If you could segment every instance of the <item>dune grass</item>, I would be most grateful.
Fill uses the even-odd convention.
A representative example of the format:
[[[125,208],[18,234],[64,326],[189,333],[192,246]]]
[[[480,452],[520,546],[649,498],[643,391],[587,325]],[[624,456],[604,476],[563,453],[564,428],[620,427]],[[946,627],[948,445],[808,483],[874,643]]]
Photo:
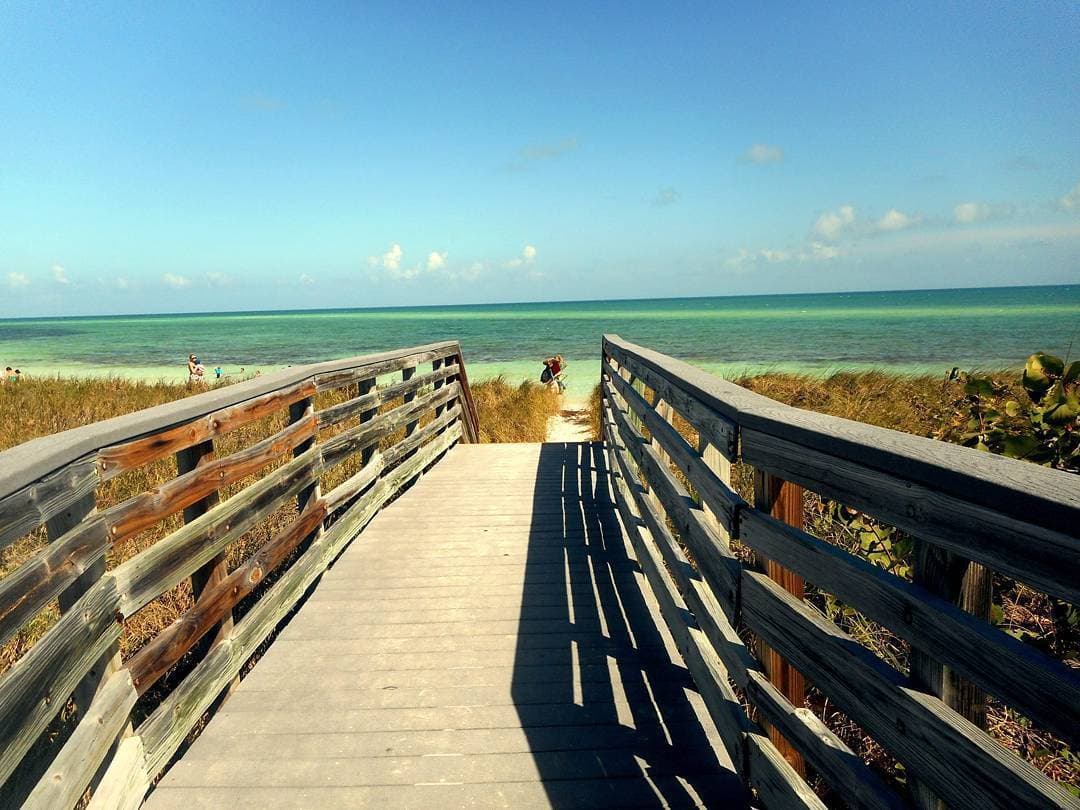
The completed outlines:
[[[527,379],[516,386],[500,376],[471,384],[471,388],[478,417],[481,442],[543,442],[547,435],[548,420],[559,412],[559,398],[551,388]]]

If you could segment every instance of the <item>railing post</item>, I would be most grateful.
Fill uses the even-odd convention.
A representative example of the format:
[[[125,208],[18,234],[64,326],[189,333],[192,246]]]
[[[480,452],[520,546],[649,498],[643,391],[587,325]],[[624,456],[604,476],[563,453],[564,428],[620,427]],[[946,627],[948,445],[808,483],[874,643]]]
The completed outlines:
[[[443,367],[445,360],[440,358],[433,361],[432,364],[432,372],[439,371]],[[438,390],[446,384],[445,378],[434,381],[433,388],[434,390]],[[444,405],[437,405],[435,409],[435,417],[438,418],[442,413],[445,407]]]
[[[314,414],[315,408],[313,397],[308,397],[289,405],[289,423],[293,424]],[[319,500],[321,496],[321,485],[317,479],[312,485],[302,490],[297,496],[297,506],[298,514],[302,514],[307,509],[309,505]],[[293,457],[299,456],[311,449],[317,441],[317,431],[312,437],[302,442],[294,448]],[[322,534],[324,525],[320,524],[317,529],[298,546],[298,552],[302,553],[308,546]]]
[[[119,641],[110,651],[106,652],[91,669],[76,688],[72,698],[80,715],[87,709],[98,689],[112,673],[120,668]],[[50,542],[54,542],[90,516],[96,510],[96,494],[91,492],[46,522],[47,532]],[[82,595],[106,573],[106,557],[104,553],[86,568],[80,576],[58,595],[59,611],[66,614]]]
[[[193,601],[197,603],[203,591],[224,579],[228,576],[227,551],[223,551],[192,574],[190,579],[193,595]],[[183,475],[214,459],[214,446],[212,439],[182,450],[176,453],[178,474]],[[183,523],[189,523],[208,511],[220,502],[217,491],[183,509]],[[233,627],[233,617],[231,609],[223,617],[217,627],[217,632],[211,639],[205,649],[215,646],[228,636]],[[228,695],[239,682],[239,677],[236,677],[221,695]]]
[[[913,582],[981,619],[989,621],[992,605],[992,572],[982,565],[970,562],[928,542],[916,539],[914,550]],[[976,686],[916,647],[912,647],[910,657],[910,678],[915,687],[935,695],[945,704],[980,728],[986,729],[986,694]],[[946,805],[925,786],[912,777],[909,782],[915,803],[925,810],[939,810]]]
[[[362,381],[358,384],[358,395],[362,396],[376,389],[376,378],[370,378]],[[376,451],[377,447],[371,446],[366,448],[362,451],[361,458],[362,466],[366,466]],[[374,408],[366,410],[361,413],[359,419],[360,423],[371,421],[378,413],[378,406]]]
[[[801,529],[803,525],[803,491],[802,487],[762,471],[754,469],[754,494],[755,508],[791,526]],[[759,656],[769,680],[790,702],[795,708],[801,708],[805,701],[805,681],[802,674],[758,638]],[[801,600],[805,594],[803,578],[783,566],[759,556],[757,563],[768,576],[787,591]],[[800,775],[805,776],[805,766],[802,754],[771,725],[766,724],[770,739],[784,757]]]

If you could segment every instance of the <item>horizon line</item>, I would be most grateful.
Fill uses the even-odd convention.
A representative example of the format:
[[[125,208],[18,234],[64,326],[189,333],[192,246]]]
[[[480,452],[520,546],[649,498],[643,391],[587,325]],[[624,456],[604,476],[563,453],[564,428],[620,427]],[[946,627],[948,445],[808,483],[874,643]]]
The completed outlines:
[[[161,317],[231,315],[268,315],[293,313],[360,312],[368,311],[442,309],[487,306],[517,306],[533,304],[577,304],[649,301],[682,301],[704,299],[772,298],[798,296],[885,294],[892,293],[943,292],[970,290],[990,290],[1056,288],[1068,288],[1080,284],[1079,282],[1048,284],[1013,284],[981,286],[936,287],[845,290],[822,292],[793,292],[749,293],[722,295],[669,296],[655,297],[592,298],[520,301],[497,301],[445,304],[399,305],[273,309],[204,310],[163,312],[138,312],[103,314],[43,315],[0,317],[0,321],[62,320],[70,319],[96,319],[138,317],[152,318]]]

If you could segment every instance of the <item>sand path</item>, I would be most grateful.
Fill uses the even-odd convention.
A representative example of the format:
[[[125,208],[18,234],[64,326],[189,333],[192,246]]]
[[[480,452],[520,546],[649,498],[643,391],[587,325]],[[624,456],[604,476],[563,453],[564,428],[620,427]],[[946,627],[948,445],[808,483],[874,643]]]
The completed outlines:
[[[591,429],[589,423],[588,413],[583,403],[566,402],[558,414],[549,419],[547,430],[547,442],[586,442],[592,440]]]

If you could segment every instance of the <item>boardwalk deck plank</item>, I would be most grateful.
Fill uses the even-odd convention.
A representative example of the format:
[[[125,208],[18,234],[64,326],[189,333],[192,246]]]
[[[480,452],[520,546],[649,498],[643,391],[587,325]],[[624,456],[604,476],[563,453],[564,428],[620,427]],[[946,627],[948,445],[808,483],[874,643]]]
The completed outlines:
[[[740,805],[742,790],[640,574],[614,512],[599,446],[586,444],[460,445],[368,526],[327,573],[298,613],[147,800],[149,808],[367,806],[394,807],[551,807]]]

